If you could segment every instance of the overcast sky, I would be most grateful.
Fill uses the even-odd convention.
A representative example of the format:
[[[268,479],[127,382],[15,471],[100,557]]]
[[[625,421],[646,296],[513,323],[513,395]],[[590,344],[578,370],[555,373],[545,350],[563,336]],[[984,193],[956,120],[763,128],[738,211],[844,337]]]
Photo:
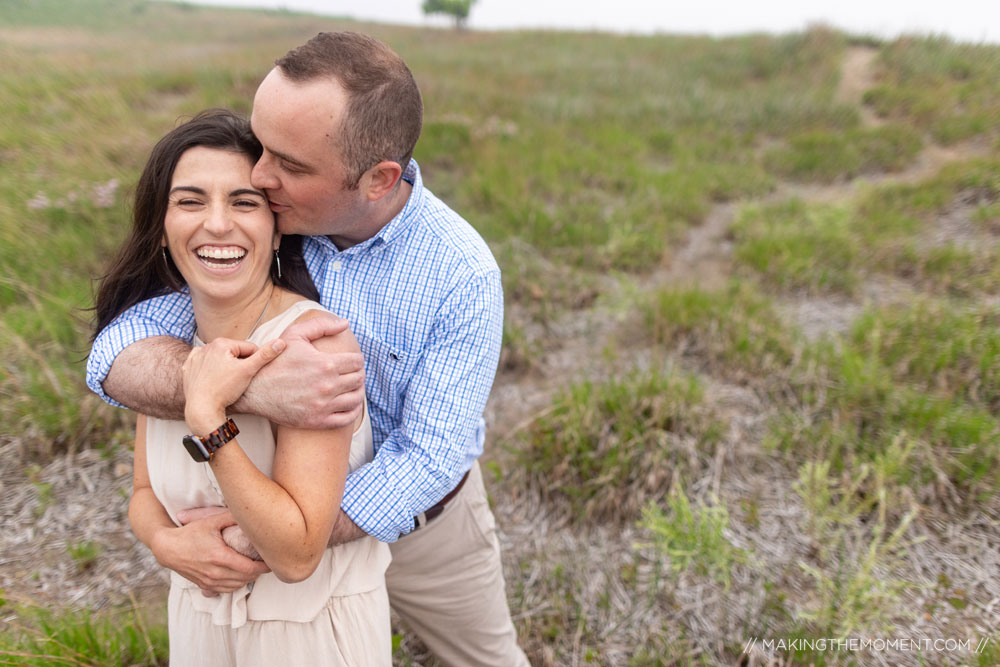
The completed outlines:
[[[813,23],[825,23],[857,34],[871,34],[889,38],[903,34],[945,34],[959,41],[1000,43],[1000,0],[758,0],[754,2],[729,0],[478,0],[470,13],[469,27],[483,29],[528,28],[593,29],[642,33],[705,33],[715,35],[739,34],[754,31],[779,32],[798,31]],[[195,0],[199,4],[293,9],[327,15],[403,24],[445,26],[450,23],[442,17],[427,19],[420,10],[421,0],[377,0],[369,3],[356,0]]]

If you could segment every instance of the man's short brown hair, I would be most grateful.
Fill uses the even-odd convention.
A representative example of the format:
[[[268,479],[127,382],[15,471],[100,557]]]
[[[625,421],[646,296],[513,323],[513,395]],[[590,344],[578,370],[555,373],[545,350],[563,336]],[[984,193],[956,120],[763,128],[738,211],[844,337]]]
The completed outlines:
[[[334,77],[348,94],[348,107],[342,121],[337,143],[347,169],[346,188],[356,188],[365,171],[383,160],[395,161],[406,169],[421,131],[423,106],[419,90],[410,70],[398,54],[381,42],[369,36],[351,32],[323,32],[276,61],[276,65],[284,76],[292,81],[305,82],[324,77]]]

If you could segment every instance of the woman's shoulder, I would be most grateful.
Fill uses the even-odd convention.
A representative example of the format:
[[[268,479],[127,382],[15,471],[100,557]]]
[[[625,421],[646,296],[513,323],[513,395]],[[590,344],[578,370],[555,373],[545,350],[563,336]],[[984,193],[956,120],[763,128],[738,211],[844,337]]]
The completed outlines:
[[[296,294],[281,289],[281,293],[275,295],[272,305],[274,316],[261,323],[248,340],[258,344],[268,341],[279,336],[289,326],[295,322],[326,314],[330,312],[321,304]]]
[[[291,326],[303,323],[309,320],[327,316],[336,315],[321,304],[296,294],[282,290],[279,306],[283,311],[267,324],[271,326],[266,330],[262,339],[251,341],[259,344],[280,336]],[[318,338],[308,336],[317,349],[327,352],[347,352],[360,351],[360,347],[353,333],[347,328],[337,334]]]
[[[281,305],[283,318],[286,323],[286,327],[292,324],[305,321],[326,315],[332,315],[333,313],[321,304],[295,293],[282,290],[282,301]]]
[[[293,298],[289,300],[282,314],[290,322],[300,321],[332,313],[320,303],[298,295],[292,295]]]

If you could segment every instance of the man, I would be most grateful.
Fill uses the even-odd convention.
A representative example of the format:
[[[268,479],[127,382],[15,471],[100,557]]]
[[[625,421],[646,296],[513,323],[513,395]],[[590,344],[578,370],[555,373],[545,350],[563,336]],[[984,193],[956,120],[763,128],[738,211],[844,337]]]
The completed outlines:
[[[345,323],[317,318],[285,332],[286,350],[262,370],[233,411],[259,414],[275,422],[315,429],[352,422],[361,408],[361,386],[365,384],[376,444],[375,460],[348,477],[341,514],[330,543],[341,543],[368,534],[392,544],[393,560],[386,579],[393,608],[444,662],[455,665],[526,665],[507,607],[497,539],[477,460],[484,442],[483,410],[495,374],[502,335],[502,292],[498,268],[487,246],[472,227],[423,187],[419,169],[411,157],[422,123],[422,101],[412,74],[397,54],[375,39],[353,33],[323,33],[278,60],[255,94],[251,123],[265,150],[250,179],[267,193],[281,232],[307,235],[302,246],[306,263],[326,306],[348,320],[365,356],[325,357],[309,341],[341,330]],[[179,373],[194,329],[188,296],[175,294],[147,301],[125,313],[97,337],[88,364],[88,383],[95,392],[148,415],[176,418],[184,413]],[[168,537],[149,545],[160,563],[198,584],[208,594],[235,590],[267,569],[225,547],[219,531],[234,522],[229,512],[209,516],[196,510]]]

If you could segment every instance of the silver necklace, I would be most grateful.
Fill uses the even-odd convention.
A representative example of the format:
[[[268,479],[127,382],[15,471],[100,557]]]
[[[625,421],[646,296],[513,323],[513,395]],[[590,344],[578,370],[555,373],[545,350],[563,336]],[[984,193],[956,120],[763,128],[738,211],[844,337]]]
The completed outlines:
[[[272,284],[272,289],[265,304],[264,308],[260,315],[255,322],[250,331],[244,340],[248,340],[252,335],[260,323],[267,311],[274,291],[274,287]]]

